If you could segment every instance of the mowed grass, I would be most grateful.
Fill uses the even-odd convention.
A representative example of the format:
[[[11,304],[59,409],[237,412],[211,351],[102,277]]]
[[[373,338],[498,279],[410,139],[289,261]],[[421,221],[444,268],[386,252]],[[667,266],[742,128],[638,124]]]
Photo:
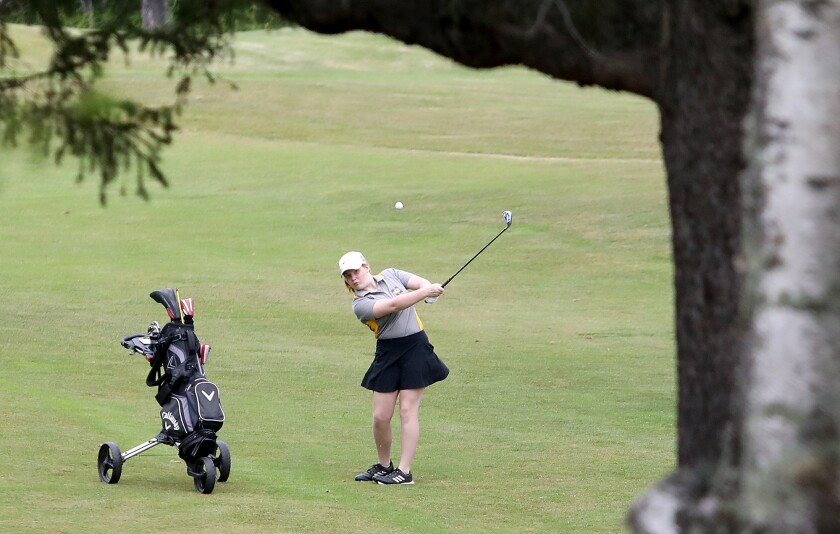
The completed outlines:
[[[95,176],[77,185],[73,163],[59,169],[25,152],[3,149],[0,161],[0,406],[4,407],[0,452],[0,530],[10,532],[144,532],[161,529],[183,532],[621,532],[628,504],[674,467],[675,414],[672,272],[666,196],[654,105],[635,97],[560,83],[522,68],[471,71],[420,49],[364,33],[327,37],[293,30],[237,35],[235,61],[216,70],[237,85],[197,83],[175,144],[164,156],[171,188],[151,187],[151,202],[134,197],[133,173],[109,191],[108,207],[99,206]],[[375,459],[370,430],[370,396],[358,384],[372,357],[374,339],[353,315],[335,263],[346,250],[362,250],[376,269],[394,265],[442,282],[503,228],[501,210],[513,210],[514,225],[452,282],[442,300],[418,308],[437,352],[452,370],[449,379],[428,389],[421,412],[422,436],[414,467],[417,485],[389,488],[351,480]],[[232,478],[209,495],[198,495],[174,449],[162,446],[128,461],[118,485],[102,485],[95,472],[98,446],[111,440],[127,451],[159,431],[158,407],[144,381],[148,366],[119,347],[119,339],[167,316],[148,293],[171,286],[196,300],[198,336],[214,348],[207,375],[219,385],[228,419],[220,435],[232,449]],[[128,68],[116,57],[106,88],[163,102],[172,96],[163,61],[133,55]],[[18,27],[24,49],[39,50],[37,32]]]

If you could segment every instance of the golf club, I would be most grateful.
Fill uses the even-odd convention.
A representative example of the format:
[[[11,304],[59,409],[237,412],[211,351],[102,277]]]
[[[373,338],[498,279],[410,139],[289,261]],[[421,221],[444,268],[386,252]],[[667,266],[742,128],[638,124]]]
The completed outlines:
[[[441,284],[444,287],[450,282],[462,271],[477,257],[511,226],[512,222],[512,215],[511,211],[503,211],[503,218],[506,224],[504,228],[469,260],[449,278]],[[439,297],[429,297],[423,300],[429,304],[434,303]]]

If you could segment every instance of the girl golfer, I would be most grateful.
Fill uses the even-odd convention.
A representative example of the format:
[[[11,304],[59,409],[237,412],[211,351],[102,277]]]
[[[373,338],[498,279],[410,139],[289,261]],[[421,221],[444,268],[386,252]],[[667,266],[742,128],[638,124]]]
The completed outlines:
[[[362,386],[373,391],[373,434],[377,450],[378,462],[356,477],[357,481],[375,481],[381,484],[414,484],[411,466],[419,439],[419,408],[426,387],[447,377],[449,370],[437,356],[425,333],[413,305],[429,297],[438,297],[444,293],[444,288],[412,273],[392,268],[386,269],[379,274],[372,276],[370,265],[361,253],[352,250],[340,258],[339,267],[346,286],[355,296],[352,306],[356,317],[372,330],[377,341],[374,359],[361,382]],[[391,459],[392,432],[390,423],[399,398],[401,433],[401,458],[396,470]]]

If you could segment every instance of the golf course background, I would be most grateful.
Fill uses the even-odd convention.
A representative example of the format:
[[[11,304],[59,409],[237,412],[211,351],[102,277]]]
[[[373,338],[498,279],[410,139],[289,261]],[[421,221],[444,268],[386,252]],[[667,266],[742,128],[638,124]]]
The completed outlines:
[[[675,405],[672,271],[667,203],[655,106],[637,97],[562,83],[522,68],[472,71],[420,49],[362,32],[326,38],[300,30],[240,33],[235,40],[236,60],[214,69],[225,81],[196,83],[178,135],[162,162],[172,187],[149,184],[151,202],[136,197],[133,170],[108,190],[108,207],[99,205],[96,175],[77,184],[75,162],[58,167],[25,150],[2,149],[0,156],[0,372],[0,531],[9,532],[525,532],[612,533],[625,531],[623,520],[630,502],[672,469],[675,461]],[[358,384],[373,355],[374,337],[353,315],[336,264],[346,250],[362,250],[376,271],[392,265],[443,282],[503,227],[502,210],[513,211],[513,226],[453,281],[437,304],[417,307],[437,352],[452,370],[447,380],[428,389],[421,410],[421,435],[411,487],[388,487],[353,482],[354,475],[374,462],[369,393]],[[160,428],[154,391],[144,385],[148,364],[120,347],[119,339],[167,316],[148,293],[170,286],[196,301],[196,334],[214,347],[206,373],[220,388],[227,421],[219,434],[232,450],[232,475],[210,495],[197,494],[175,449],[162,445],[126,462],[119,485],[104,485],[97,479],[96,458],[100,443],[113,440],[124,451],[154,436]],[[134,54],[127,64],[117,55],[105,86],[112,94],[165,102],[173,96],[164,61]],[[46,48],[34,28],[16,28],[25,58],[46,58]]]

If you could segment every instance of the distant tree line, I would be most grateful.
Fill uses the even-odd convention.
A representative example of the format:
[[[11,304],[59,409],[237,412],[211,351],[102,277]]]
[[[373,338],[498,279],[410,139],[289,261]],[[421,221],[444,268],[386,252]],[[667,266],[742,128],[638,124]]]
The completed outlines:
[[[56,6],[62,25],[69,27],[91,28],[110,21],[119,20],[142,26],[147,29],[155,29],[164,26],[171,18],[172,3],[178,0],[78,0],[74,2],[57,2]],[[229,17],[228,26],[240,30],[265,29],[279,28],[290,25],[276,11],[266,6],[264,2],[241,2],[230,2],[234,7],[225,15]],[[10,24],[41,25],[43,20],[37,4],[29,0],[0,0],[0,19]]]

